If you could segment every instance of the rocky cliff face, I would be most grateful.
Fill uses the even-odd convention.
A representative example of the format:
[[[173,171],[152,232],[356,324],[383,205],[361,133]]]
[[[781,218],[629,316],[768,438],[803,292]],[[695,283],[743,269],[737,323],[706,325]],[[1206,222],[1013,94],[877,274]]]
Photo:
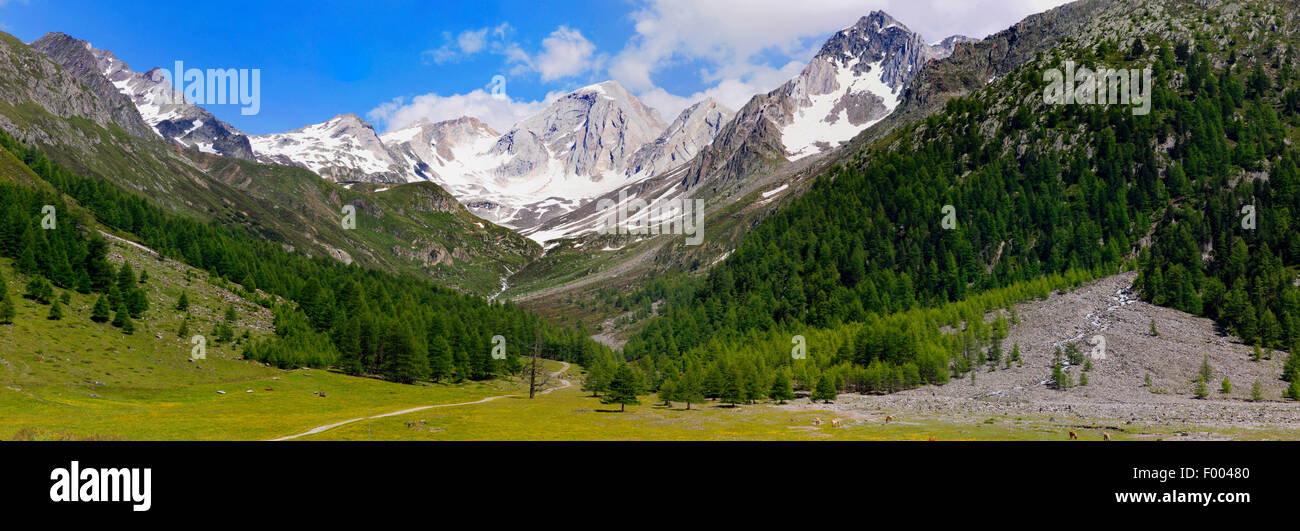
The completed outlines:
[[[99,97],[121,107],[115,118],[124,129],[138,136],[155,133],[180,145],[205,152],[252,160],[253,154],[247,136],[202,108],[187,102],[182,94],[176,91],[158,68],[142,73],[133,71],[110,51],[93,48],[90,43],[59,33],[51,33],[30,45],[75,75]]]
[[[49,33],[29,46],[47,56],[74,76],[94,94],[112,107],[111,115],[114,122],[133,135],[143,136],[152,134],[150,127],[146,124],[130,99],[119,91],[101,72],[93,50],[88,43],[61,33]]]
[[[507,156],[507,161],[492,172],[501,180],[516,180],[548,176],[552,181],[597,182],[613,178],[624,170],[631,155],[643,146],[655,140],[666,127],[655,111],[639,101],[616,82],[609,81],[577,90],[562,97],[550,105],[546,111],[521,121],[499,141],[491,154]]]
[[[720,104],[710,97],[685,109],[654,142],[645,145],[633,154],[626,166],[626,172],[629,177],[650,177],[688,162],[693,158],[715,138],[725,125],[734,118],[736,112]]]

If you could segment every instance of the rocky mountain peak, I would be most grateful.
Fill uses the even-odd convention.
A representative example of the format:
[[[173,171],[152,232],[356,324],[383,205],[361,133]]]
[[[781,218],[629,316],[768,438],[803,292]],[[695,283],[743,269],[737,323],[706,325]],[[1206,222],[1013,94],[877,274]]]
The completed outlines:
[[[74,74],[95,93],[107,101],[123,103],[116,110],[115,121],[129,132],[141,136],[155,133],[185,147],[209,153],[250,159],[254,156],[247,136],[201,107],[187,102],[182,94],[174,89],[162,69],[156,67],[142,74],[134,71],[111,51],[95,48],[89,43],[61,33],[51,33],[31,44],[33,48],[49,57]]]
[[[55,62],[72,74],[97,96],[114,107],[112,120],[132,134],[142,137],[152,135],[152,130],[146,123],[130,99],[125,96],[108,80],[101,73],[95,49],[87,42],[59,32],[51,32],[29,45]]]

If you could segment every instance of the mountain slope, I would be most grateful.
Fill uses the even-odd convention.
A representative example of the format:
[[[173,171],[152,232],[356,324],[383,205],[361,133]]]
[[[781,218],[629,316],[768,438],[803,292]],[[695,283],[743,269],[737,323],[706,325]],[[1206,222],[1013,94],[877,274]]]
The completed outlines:
[[[122,104],[116,91],[103,100],[77,77],[42,54],[6,34],[0,36],[0,96],[0,126],[26,144],[36,147],[57,163],[81,175],[93,176],[143,197],[169,211],[206,222],[213,221],[240,228],[309,256],[329,256],[341,261],[402,272],[418,272],[470,292],[489,295],[499,290],[499,279],[541,252],[540,248],[521,236],[472,215],[435,186],[403,186],[384,191],[374,188],[347,190],[301,168],[262,164],[199,152],[154,134],[132,135],[115,121]],[[358,230],[346,229],[340,224],[344,204],[357,207]],[[80,76],[103,75],[84,69]]]
[[[117,59],[111,51],[93,48],[90,44],[61,33],[50,33],[30,46],[48,56],[75,75],[102,99],[116,102],[122,99],[117,92],[133,105],[138,112],[138,116],[130,116],[124,110],[116,121],[137,136],[145,136],[141,131],[150,130],[183,146],[210,153],[249,159],[253,157],[247,136],[217,118],[203,108],[186,101],[184,96],[173,88],[157,67],[143,74],[132,71],[127,64]],[[149,127],[139,128],[140,117]]]
[[[1300,13],[1263,2],[1193,4],[1174,0],[1098,3],[1074,32],[981,90],[948,101],[940,112],[904,127],[816,181],[805,194],[762,223],[708,277],[657,290],[666,301],[657,318],[626,343],[628,357],[648,357],[644,367],[685,366],[684,359],[716,360],[720,370],[745,370],[772,351],[756,338],[766,332],[768,341],[806,334],[810,361],[792,366],[805,388],[823,379],[867,392],[891,392],[1006,368],[1006,323],[1018,321],[1009,305],[1126,269],[1139,270],[1132,291],[1155,304],[1217,320],[1219,326],[1262,350],[1295,348],[1300,340],[1300,241],[1288,220],[1300,207],[1300,152],[1289,145],[1300,127],[1300,95],[1289,87],[1300,60],[1290,49],[1300,43]],[[1145,115],[1128,105],[1051,105],[1044,101],[1044,72],[1074,60],[1117,68],[1151,68],[1153,109]],[[1054,387],[1065,393],[1079,373],[1058,376],[1063,367],[1080,367],[1089,348],[1080,336],[1059,338]],[[1272,212],[1257,226],[1242,223],[1243,204]],[[1300,380],[1300,358],[1293,362],[1278,378]],[[1244,348],[1235,347],[1220,356],[1240,356]],[[1045,380],[1054,377],[1048,367],[1039,367]]]

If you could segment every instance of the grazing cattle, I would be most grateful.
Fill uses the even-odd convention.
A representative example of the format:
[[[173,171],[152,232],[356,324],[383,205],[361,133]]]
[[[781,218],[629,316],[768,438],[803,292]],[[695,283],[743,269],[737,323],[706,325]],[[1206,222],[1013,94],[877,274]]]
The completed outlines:
[[[1111,440],[1110,436],[1108,432],[1103,432],[1103,437],[1104,441],[1109,441]]]
[[[1069,430],[1068,434],[1070,440],[1078,440],[1078,436],[1076,432],[1073,430]]]
[[[932,435],[932,436],[929,437],[929,441],[933,442],[936,441],[936,437]]]
[[[884,422],[887,423],[893,421],[893,417],[888,415],[887,415]]]
[[[323,398],[327,397],[327,396],[326,392],[322,391],[319,394],[319,396]]]
[[[839,419],[832,419],[831,423],[831,427],[836,428],[840,427],[841,425],[841,420]]]
[[[822,424],[822,420],[818,417],[815,417],[812,422],[813,426],[818,426]]]
[[[264,389],[266,390],[264,391],[273,391],[273,388],[268,387]]]

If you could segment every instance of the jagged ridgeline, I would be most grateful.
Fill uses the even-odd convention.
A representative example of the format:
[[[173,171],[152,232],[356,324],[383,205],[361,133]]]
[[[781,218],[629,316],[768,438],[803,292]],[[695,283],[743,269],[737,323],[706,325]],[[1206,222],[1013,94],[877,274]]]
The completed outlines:
[[[702,279],[683,281],[667,291],[664,314],[628,342],[624,352],[656,381],[719,365],[739,378],[773,378],[773,372],[793,372],[796,385],[810,389],[825,374],[843,390],[889,391],[956,378],[1011,350],[1000,343],[1009,313],[986,325],[985,313],[1086,280],[1133,267],[1142,271],[1136,285],[1149,301],[1216,319],[1224,329],[1264,348],[1295,349],[1300,342],[1300,290],[1295,286],[1300,247],[1294,216],[1300,209],[1300,179],[1294,142],[1300,119],[1300,91],[1291,88],[1296,82],[1298,14],[1293,6],[1267,2],[1209,3],[1151,1],[1100,4],[1088,24],[975,93],[948,101],[941,111],[896,131],[821,176],[805,195],[760,224],[728,259]],[[1045,71],[1067,68],[1067,61],[1093,68],[1151,69],[1150,114],[1133,105],[1047,104]],[[792,335],[807,341],[808,362],[792,360]],[[1294,355],[1284,377],[1300,375]]]
[[[243,229],[205,223],[171,214],[141,197],[122,191],[106,181],[79,176],[50,161],[44,154],[21,144],[6,132],[0,132],[0,157],[16,157],[44,182],[26,182],[6,171],[0,180],[0,254],[14,259],[19,272],[46,278],[55,286],[85,293],[108,293],[114,284],[99,226],[133,236],[139,243],[227,281],[237,282],[236,294],[275,310],[275,336],[248,344],[244,356],[284,368],[338,366],[352,374],[378,374],[397,381],[483,379],[520,370],[519,356],[531,354],[539,336],[544,357],[580,363],[604,348],[576,332],[546,324],[535,316],[509,304],[494,304],[412,276],[369,270],[321,257],[313,259],[294,254]],[[56,205],[60,220],[55,231],[41,229],[44,205]],[[493,335],[506,337],[506,360],[492,359]],[[84,208],[94,219],[81,214]]]

